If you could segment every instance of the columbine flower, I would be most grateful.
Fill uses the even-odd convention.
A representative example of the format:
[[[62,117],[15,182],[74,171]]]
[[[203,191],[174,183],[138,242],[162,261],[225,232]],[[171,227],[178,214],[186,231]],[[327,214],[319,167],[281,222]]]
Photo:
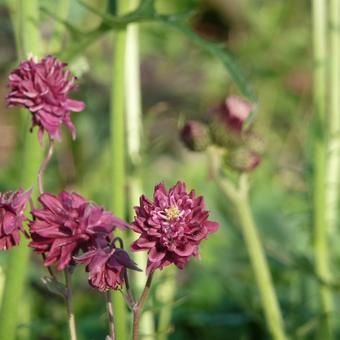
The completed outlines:
[[[44,193],[38,198],[43,207],[42,209],[32,209],[33,220],[29,224],[32,241],[29,245],[38,252],[46,255],[45,266],[51,266],[54,262],[58,264],[58,270],[62,270],[68,265],[73,262],[73,256],[77,254],[80,249],[87,249],[87,247],[94,239],[102,237],[103,238],[109,237],[115,227],[126,228],[127,224],[114,216],[100,207],[88,202],[77,193],[62,192],[57,197],[49,193]]]
[[[20,240],[20,231],[23,232],[23,223],[25,220],[24,212],[27,202],[29,199],[31,191],[24,191],[20,189],[19,191],[13,192],[0,193],[0,250],[5,250],[19,244]]]
[[[107,242],[105,246],[98,247],[88,251],[80,256],[75,257],[76,262],[81,263],[86,265],[86,271],[89,272],[89,284],[93,287],[101,291],[106,291],[113,288],[115,290],[121,288],[124,282],[124,272],[126,267],[135,270],[140,271],[135,262],[132,261],[127,253],[123,249],[115,248],[114,245]]]
[[[141,235],[131,246],[133,251],[148,250],[148,257],[147,272],[149,273],[158,268],[162,268],[173,263],[182,270],[191,256],[199,256],[199,243],[211,233],[215,232],[218,228],[218,224],[208,220],[209,213],[205,208],[204,200],[202,196],[196,197],[194,191],[187,193],[185,183],[179,182],[168,191],[162,183],[156,186],[154,192],[153,201],[148,200],[143,194],[140,199],[140,206],[135,208],[136,214],[132,229]]]
[[[71,120],[71,112],[81,112],[85,107],[83,102],[68,98],[70,92],[75,88],[75,78],[70,71],[65,69],[67,64],[62,63],[53,56],[48,56],[39,61],[37,61],[32,58],[21,63],[9,76],[9,84],[10,92],[7,97],[7,103],[9,107],[19,106],[27,108],[32,114],[32,127],[39,126],[39,139],[41,143],[44,131],[46,131],[51,139],[61,139],[60,126],[64,124],[69,128],[74,139],[76,134],[75,128]]]

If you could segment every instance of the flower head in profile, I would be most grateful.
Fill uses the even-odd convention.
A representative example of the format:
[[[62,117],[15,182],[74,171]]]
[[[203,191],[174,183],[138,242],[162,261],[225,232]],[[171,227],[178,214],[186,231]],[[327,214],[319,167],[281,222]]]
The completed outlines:
[[[43,193],[39,198],[42,208],[32,210],[33,219],[29,225],[32,240],[30,244],[37,252],[45,254],[45,266],[49,266],[56,263],[58,270],[62,270],[68,265],[73,263],[73,256],[77,254],[80,249],[88,249],[88,247],[95,239],[106,238],[110,237],[115,227],[126,228],[127,224],[102,208],[92,203],[87,202],[83,197],[76,193],[61,192],[59,195],[55,196],[49,193]]]
[[[208,220],[209,213],[205,208],[204,200],[202,196],[196,197],[195,191],[187,192],[185,183],[179,181],[172,187],[168,191],[162,183],[156,186],[154,191],[153,200],[149,200],[143,195],[140,199],[140,206],[135,208],[136,216],[131,229],[142,235],[130,246],[133,251],[148,250],[148,257],[147,272],[150,273],[158,268],[161,269],[173,263],[182,270],[191,256],[197,257],[199,254],[199,243],[211,233],[215,232],[218,228],[218,224]]]
[[[66,67],[67,65],[61,62],[52,56],[48,56],[38,61],[32,58],[21,63],[18,68],[11,72],[9,76],[9,85],[10,91],[7,97],[7,103],[9,107],[26,107],[32,114],[32,127],[39,126],[39,140],[42,141],[43,133],[46,131],[51,139],[61,139],[61,134],[60,128],[63,123],[71,132],[74,139],[76,135],[76,131],[71,119],[71,112],[81,112],[85,107],[83,102],[71,99],[69,97],[70,92],[75,89],[75,81],[76,79]]]
[[[0,250],[6,250],[20,243],[20,232],[23,232],[23,223],[26,219],[24,215],[24,211],[30,196],[31,191],[23,191],[21,188],[20,190],[13,192],[0,193]]]
[[[113,288],[115,290],[121,288],[124,282],[124,272],[126,268],[140,271],[135,262],[131,260],[128,254],[125,250],[115,247],[114,244],[101,239],[96,241],[96,247],[94,247],[83,254],[75,258],[76,262],[86,265],[86,270],[89,274],[89,284],[100,291],[106,291]]]

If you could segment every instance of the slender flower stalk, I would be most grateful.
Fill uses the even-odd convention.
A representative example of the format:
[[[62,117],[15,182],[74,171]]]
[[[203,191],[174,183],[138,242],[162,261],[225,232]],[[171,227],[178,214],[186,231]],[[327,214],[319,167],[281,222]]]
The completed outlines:
[[[77,336],[75,320],[74,312],[73,307],[73,300],[71,283],[72,271],[71,273],[72,268],[68,267],[64,270],[65,275],[65,279],[66,291],[65,297],[67,306],[68,319],[69,327],[70,339],[73,340],[77,340]]]
[[[111,157],[112,167],[111,165],[112,180],[111,184],[112,202],[111,208],[118,217],[124,217],[125,213],[125,205],[126,201],[125,188],[125,67],[126,45],[126,30],[123,29],[115,32],[114,37],[114,57],[112,69],[111,114],[110,112],[111,124]],[[115,292],[113,295],[113,305],[116,324],[116,335],[118,340],[128,339],[127,326],[127,315],[125,302],[121,294]],[[124,14],[128,9],[128,1],[124,0],[119,0],[116,2],[117,8],[117,15]],[[117,236],[124,236],[118,233]]]
[[[142,311],[146,300],[149,294],[151,285],[152,283],[153,276],[153,272],[151,272],[148,276],[144,289],[137,304],[134,306],[133,313],[133,340],[138,340],[139,338],[139,325]]]
[[[110,340],[115,340],[115,329],[114,318],[112,302],[112,297],[110,291],[106,291],[108,292],[105,292],[106,302],[108,318],[109,322],[110,332]]]
[[[46,155],[39,169],[38,176],[38,183],[39,193],[41,194],[44,192],[43,181],[44,174],[48,164],[50,161],[52,157],[54,150],[54,144],[53,140],[49,139],[48,150]]]
[[[326,204],[326,198],[330,199],[335,190],[339,190],[330,182],[326,190],[327,159],[326,130],[326,120],[327,64],[327,45],[326,41],[327,33],[327,17],[326,0],[313,0],[313,35],[314,67],[314,104],[315,124],[317,133],[313,136],[314,140],[314,175],[313,180],[314,238],[315,266],[316,274],[324,281],[329,280],[330,271],[327,235],[329,224],[327,223],[326,210],[333,210],[332,207]],[[320,292],[321,310],[324,315],[321,321],[320,333],[319,334],[321,339],[330,339],[332,334],[329,313],[332,308],[332,299],[331,292],[328,287],[320,282]],[[333,162],[329,158],[328,167]],[[332,77],[338,77],[337,74]],[[334,92],[332,92],[332,97],[334,96]]]
[[[274,340],[283,340],[287,339],[284,329],[283,321],[279,305],[277,299],[268,264],[262,244],[249,206],[247,176],[244,173],[240,178],[240,187],[236,188],[229,182],[226,179],[219,182],[221,188],[224,192],[229,200],[233,203],[237,211],[246,247],[248,251],[256,282],[259,290],[262,306],[269,331]]]
[[[27,273],[29,256],[30,250],[27,245],[27,240],[23,239],[20,245],[12,250],[8,260],[6,272],[6,278],[0,312],[0,339],[13,340],[15,337],[16,327],[18,320],[18,313],[20,306],[17,302],[23,296]],[[16,7],[16,13],[13,17],[17,22],[12,25],[18,29],[16,36],[18,37],[17,42],[17,49],[20,53],[19,58],[25,58],[29,52],[37,56],[41,55],[41,39],[37,25],[39,21],[39,8],[37,0],[17,0]],[[21,186],[26,188],[32,186],[36,179],[39,164],[41,163],[42,155],[40,146],[35,136],[27,132],[23,143],[24,147],[22,157],[22,169]],[[23,124],[28,125],[27,112],[22,115],[22,120]],[[33,199],[37,196],[33,192]]]

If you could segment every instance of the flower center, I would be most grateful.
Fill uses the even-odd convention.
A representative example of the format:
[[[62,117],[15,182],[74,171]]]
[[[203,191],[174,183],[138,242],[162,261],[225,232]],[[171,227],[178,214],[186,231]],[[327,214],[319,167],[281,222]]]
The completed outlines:
[[[168,220],[172,220],[178,218],[180,216],[180,212],[176,206],[171,206],[170,208],[166,208],[165,210],[166,216]]]

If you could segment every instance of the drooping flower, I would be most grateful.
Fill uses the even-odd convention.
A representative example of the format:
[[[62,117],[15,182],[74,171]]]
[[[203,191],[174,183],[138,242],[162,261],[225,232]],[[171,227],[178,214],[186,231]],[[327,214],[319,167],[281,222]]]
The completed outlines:
[[[136,215],[131,229],[142,235],[130,246],[133,251],[148,250],[148,257],[147,272],[149,273],[158,268],[161,269],[173,263],[182,270],[191,256],[197,257],[199,254],[199,243],[211,233],[215,232],[218,228],[218,224],[208,220],[209,213],[205,208],[205,203],[202,196],[196,197],[195,191],[187,192],[185,183],[181,182],[177,182],[173,187],[167,190],[163,184],[158,184],[155,188],[152,202],[143,195],[140,199],[140,206],[135,208]]]
[[[88,251],[80,256],[75,257],[76,262],[86,265],[86,271],[89,272],[89,284],[100,291],[106,291],[113,288],[115,290],[121,288],[124,282],[124,274],[125,268],[127,268],[140,271],[135,262],[132,261],[125,250],[115,247],[112,243],[106,242],[106,245],[97,245],[97,247]]]
[[[55,196],[49,193],[44,193],[40,195],[39,200],[42,205],[42,209],[32,209],[33,220],[29,224],[32,241],[29,245],[38,252],[46,255],[44,266],[49,266],[56,263],[58,270],[62,270],[68,265],[73,262],[73,256],[77,254],[80,249],[87,249],[88,245],[95,239],[109,237],[115,227],[126,228],[127,224],[102,208],[92,203],[87,202],[83,197],[76,193],[61,192],[59,195]]]
[[[13,192],[0,193],[0,250],[6,250],[20,243],[20,232],[23,232],[23,223],[26,219],[24,215],[24,211],[27,203],[29,199],[31,192],[30,190],[25,192],[21,189],[17,191]]]
[[[38,61],[32,58],[21,63],[18,68],[11,72],[9,76],[9,85],[10,91],[7,97],[7,103],[9,107],[19,106],[27,108],[32,114],[32,128],[37,125],[40,129],[38,134],[40,142],[42,142],[43,133],[46,131],[51,139],[61,139],[61,133],[60,128],[63,123],[71,132],[74,139],[76,135],[75,127],[71,120],[71,112],[80,112],[85,108],[85,104],[81,101],[70,99],[68,94],[75,89],[75,81],[76,79],[66,67],[68,65],[61,62],[52,56],[48,56]]]

